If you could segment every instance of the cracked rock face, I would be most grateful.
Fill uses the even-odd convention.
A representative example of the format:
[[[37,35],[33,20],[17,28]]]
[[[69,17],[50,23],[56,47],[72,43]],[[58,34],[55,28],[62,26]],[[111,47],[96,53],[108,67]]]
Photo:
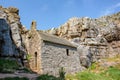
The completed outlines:
[[[61,37],[65,38],[71,41],[72,43],[77,44],[78,48],[78,53],[79,51],[81,61],[80,61],[83,66],[88,67],[89,67],[92,62],[95,62],[99,60],[100,59],[109,57],[113,57],[120,54],[120,49],[119,45],[120,39],[120,12],[109,16],[105,16],[97,19],[92,19],[87,17],[81,18],[72,18],[70,19],[64,24],[58,28],[56,28],[49,30],[45,31],[45,32]]]
[[[22,45],[23,43],[21,36],[21,30],[22,26],[20,22],[19,11],[17,8],[12,7],[6,8],[0,7],[0,31],[1,29],[0,35],[1,39],[0,37],[1,42],[0,46],[2,47],[1,51],[1,55],[4,56],[21,56],[26,53],[24,46]]]
[[[5,56],[19,56],[16,46],[14,45],[12,40],[10,36],[11,35],[10,32],[10,28],[6,21],[4,19],[0,19],[0,30],[1,44],[1,52],[2,54],[0,55]]]

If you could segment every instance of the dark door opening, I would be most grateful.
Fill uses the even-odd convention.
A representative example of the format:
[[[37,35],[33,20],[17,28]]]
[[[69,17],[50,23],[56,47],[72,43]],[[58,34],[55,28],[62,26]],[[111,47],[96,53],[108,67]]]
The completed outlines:
[[[37,52],[35,52],[35,67],[37,70]]]

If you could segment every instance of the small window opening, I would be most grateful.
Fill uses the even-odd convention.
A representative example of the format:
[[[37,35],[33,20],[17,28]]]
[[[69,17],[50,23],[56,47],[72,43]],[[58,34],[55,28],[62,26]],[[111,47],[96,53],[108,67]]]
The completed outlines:
[[[66,49],[66,53],[68,57],[69,55],[69,49]]]
[[[31,39],[31,36],[29,36],[28,39]]]
[[[35,67],[37,70],[37,52],[35,52]]]

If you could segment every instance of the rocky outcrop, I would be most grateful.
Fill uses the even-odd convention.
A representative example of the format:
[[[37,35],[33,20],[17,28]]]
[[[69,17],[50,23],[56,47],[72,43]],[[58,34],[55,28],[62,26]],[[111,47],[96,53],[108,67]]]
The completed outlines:
[[[62,25],[58,28],[53,28],[49,30],[45,31],[45,32],[61,37],[65,38],[71,41],[72,43],[77,45],[78,47],[78,51],[80,55],[81,63],[83,66],[88,67],[90,66],[92,62],[95,62],[100,60],[101,59],[109,57],[113,57],[118,55],[120,54],[119,50],[120,50],[119,44],[120,40],[120,13],[118,13],[108,16],[104,16],[100,18],[96,19],[92,19],[87,17],[79,18],[73,18],[69,19],[66,23]]]
[[[16,8],[12,7],[6,8],[2,8],[4,7],[0,6],[0,47],[1,45],[0,54],[2,56],[6,56],[6,57],[10,56],[15,57],[19,57],[23,58],[23,57],[26,52],[25,47],[24,48],[22,37],[21,38],[22,26],[20,20],[19,14],[19,10]]]
[[[1,44],[1,49],[0,53],[1,51],[1,56],[19,56],[18,52],[15,45],[14,45],[10,36],[11,35],[10,32],[10,28],[6,21],[4,19],[0,19],[0,30]]]

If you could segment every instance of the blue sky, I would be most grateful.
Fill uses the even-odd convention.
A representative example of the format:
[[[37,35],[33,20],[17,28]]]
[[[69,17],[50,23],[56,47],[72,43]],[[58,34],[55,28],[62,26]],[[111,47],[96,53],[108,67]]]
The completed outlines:
[[[101,16],[103,16],[109,14],[115,13],[120,11],[120,0],[0,0],[0,5],[4,6],[5,7],[13,6],[19,8],[20,11],[19,12],[21,19],[22,24],[26,26],[29,30],[32,20],[36,20],[37,22],[37,29],[42,30],[51,29],[49,28],[57,27],[65,23],[69,18],[76,17],[84,17],[97,18]]]

